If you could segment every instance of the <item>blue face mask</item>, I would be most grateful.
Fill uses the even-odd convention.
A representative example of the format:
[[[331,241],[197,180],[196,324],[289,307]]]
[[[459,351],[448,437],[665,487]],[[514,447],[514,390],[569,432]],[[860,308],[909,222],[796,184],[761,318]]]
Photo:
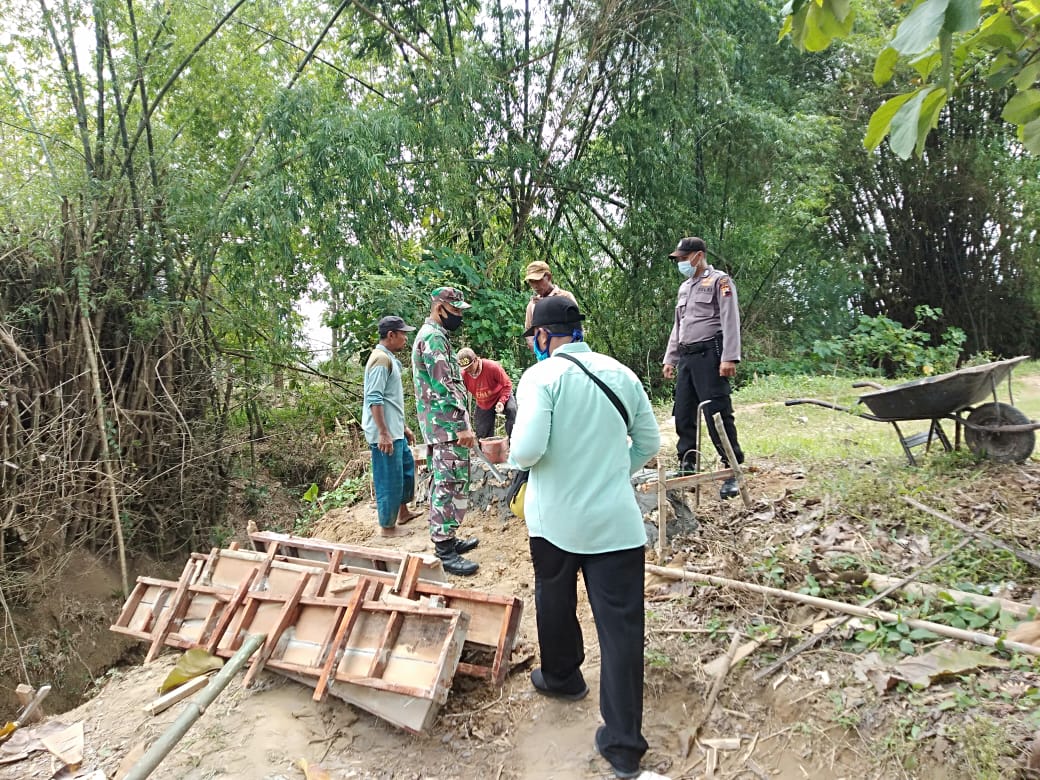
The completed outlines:
[[[679,271],[684,277],[688,278],[692,276],[694,272],[694,268],[690,261],[685,260],[677,262],[677,267]]]
[[[543,351],[539,344],[538,338],[536,333],[532,346],[537,361],[540,362],[551,356],[547,346]]]
[[[540,346],[538,340],[538,334],[536,333],[533,341],[532,348],[538,362],[540,362],[550,357],[550,352],[548,348],[548,343],[555,337],[570,337],[573,343],[583,341],[583,331],[580,329],[576,329],[569,333],[549,333],[549,342],[547,342],[547,347],[543,350]]]

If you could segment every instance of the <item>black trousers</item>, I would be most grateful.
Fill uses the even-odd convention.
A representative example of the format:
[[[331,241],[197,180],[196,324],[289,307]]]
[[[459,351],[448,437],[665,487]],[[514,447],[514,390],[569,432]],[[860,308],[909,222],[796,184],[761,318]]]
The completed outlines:
[[[535,576],[535,607],[542,672],[547,685],[560,690],[575,691],[585,688],[580,666],[585,659],[582,633],[577,616],[577,573],[581,570],[595,622],[601,654],[600,709],[606,727],[606,736],[601,747],[607,758],[618,767],[635,770],[649,747],[642,734],[644,654],[644,547],[592,555],[568,553],[540,537],[531,537],[530,547]]]
[[[711,400],[705,409],[707,427],[711,440],[723,463],[728,466],[728,461],[712,419],[715,414],[721,414],[724,429],[730,441],[738,464],[744,463],[744,456],[738,440],[730,395],[731,391],[729,378],[719,376],[721,341],[698,354],[680,355],[677,370],[673,411],[678,439],[677,452],[680,464],[692,467],[694,462],[694,452],[699,449],[699,429],[697,417],[698,406],[702,401]]]
[[[496,414],[494,407],[485,410],[475,405],[473,419],[476,436],[480,439],[491,438],[494,434]],[[507,438],[511,436],[517,412],[515,397],[511,395],[504,407],[503,413],[505,420],[505,429]]]

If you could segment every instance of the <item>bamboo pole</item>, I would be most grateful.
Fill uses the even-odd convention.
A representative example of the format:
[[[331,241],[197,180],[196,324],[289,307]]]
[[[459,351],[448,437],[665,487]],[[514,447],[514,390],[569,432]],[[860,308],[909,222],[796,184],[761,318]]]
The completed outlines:
[[[1037,611],[1036,607],[1007,599],[962,591],[924,583],[904,583],[896,577],[875,573],[868,573],[865,583],[877,591],[893,588],[920,598],[940,598],[945,595],[956,604],[964,604],[976,609],[980,607],[997,606],[1003,611],[1022,619],[1031,619]]]
[[[984,633],[959,629],[925,620],[907,618],[896,613],[864,607],[760,585],[694,572],[684,571],[647,564],[645,570],[667,578],[700,582],[795,601],[831,611],[844,613],[885,623],[904,623],[912,628],[926,629],[938,635],[986,646],[1012,650],[1033,656],[1040,656],[1040,648]]]
[[[768,666],[755,673],[754,678],[757,682],[771,675],[796,656],[816,645],[850,620],[852,616],[846,616],[833,624],[821,633],[811,635],[788,653]],[[878,593],[867,601],[863,606],[871,606],[902,587],[915,581],[923,574],[949,558],[972,543],[973,539],[969,537],[962,540],[957,545],[884,590]],[[983,530],[987,530],[1000,522],[999,518],[984,526]]]
[[[85,350],[95,403],[95,420],[97,424],[102,461],[108,487],[110,506],[120,565],[123,597],[129,596],[128,578],[125,546],[121,522],[119,501],[115,477],[112,466],[104,407],[104,400],[100,382],[100,372],[96,357],[96,344],[87,316],[85,308],[81,308],[80,322],[85,344]]]
[[[917,501],[907,496],[902,496],[903,500],[911,506],[923,512],[946,522],[954,527],[1014,556],[1020,560],[1035,568],[1040,569],[1040,559],[1033,555],[986,534],[959,521],[946,514]]]
[[[187,702],[184,710],[173,723],[125,775],[124,780],[145,780],[158,766],[165,757],[176,745],[194,723],[230,682],[233,677],[266,640],[266,634],[253,634],[248,637],[241,647],[201,692],[197,699]]]

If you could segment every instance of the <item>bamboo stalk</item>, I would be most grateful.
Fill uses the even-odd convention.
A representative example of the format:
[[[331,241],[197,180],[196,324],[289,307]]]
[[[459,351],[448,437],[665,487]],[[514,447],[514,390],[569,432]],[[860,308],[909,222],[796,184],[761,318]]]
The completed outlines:
[[[1036,607],[1007,599],[946,588],[932,584],[918,583],[903,583],[898,578],[882,574],[868,573],[866,583],[876,590],[886,590],[890,588],[901,590],[908,594],[923,598],[933,598],[944,595],[957,604],[965,604],[974,608],[996,605],[1003,611],[1022,619],[1031,619],[1037,611]]]
[[[126,554],[121,522],[118,496],[115,477],[113,472],[104,411],[104,401],[100,383],[100,373],[96,357],[95,344],[85,310],[81,310],[80,320],[85,346],[85,350],[95,403],[95,418],[99,434],[102,460],[108,488],[109,498],[120,566],[123,597],[126,598],[129,594]]]
[[[1014,556],[1020,560],[1035,568],[1040,569],[1040,559],[1033,555],[982,532],[963,523],[946,514],[917,501],[907,496],[902,496],[903,500],[911,506],[923,512],[946,522],[954,527]]]
[[[671,579],[687,580],[752,592],[807,604],[831,611],[840,612],[885,623],[904,623],[912,628],[926,629],[938,635],[986,646],[1012,650],[1033,656],[1040,656],[1040,648],[984,633],[959,629],[925,620],[907,618],[896,613],[858,606],[780,589],[693,572],[689,572],[646,564],[646,571]]]
[[[755,673],[754,680],[759,681],[772,674],[793,658],[822,641],[848,622],[851,616],[847,616],[834,623],[821,633],[812,635],[798,645],[790,652],[768,666]],[[926,572],[952,556],[972,543],[973,539],[969,537],[964,539],[945,553],[935,558],[898,582],[878,593],[866,602],[863,606],[871,606],[902,587],[913,582]],[[983,530],[987,530],[1000,522],[999,518],[986,525]]]
[[[196,700],[188,701],[183,712],[125,775],[124,780],[144,780],[156,769],[163,759],[176,745],[194,723],[230,682],[233,677],[266,640],[266,634],[255,634],[249,636],[242,646],[201,692]]]

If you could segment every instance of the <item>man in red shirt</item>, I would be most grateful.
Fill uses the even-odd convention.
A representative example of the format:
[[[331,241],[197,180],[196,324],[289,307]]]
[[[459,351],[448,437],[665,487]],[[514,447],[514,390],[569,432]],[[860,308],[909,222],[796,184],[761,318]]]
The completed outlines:
[[[493,437],[497,413],[505,416],[505,430],[508,438],[511,434],[517,411],[516,402],[512,392],[512,382],[500,364],[495,361],[478,357],[473,350],[467,347],[459,350],[457,357],[460,366],[463,370],[463,380],[468,391],[475,398],[476,408],[473,420],[477,439],[484,439]]]

